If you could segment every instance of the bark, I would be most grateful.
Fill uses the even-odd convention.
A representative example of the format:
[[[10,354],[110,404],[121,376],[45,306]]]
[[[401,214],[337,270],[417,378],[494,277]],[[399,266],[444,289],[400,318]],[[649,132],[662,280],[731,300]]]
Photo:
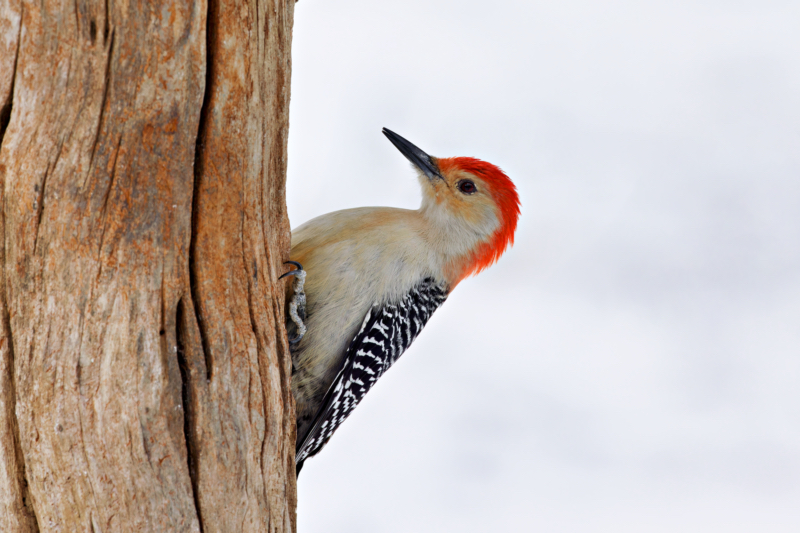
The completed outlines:
[[[0,283],[0,531],[295,531],[294,408],[290,386],[291,362],[283,324],[282,262],[287,259],[290,238],[284,198],[293,0],[115,2],[111,0],[40,1],[0,0],[0,261],[3,267]]]

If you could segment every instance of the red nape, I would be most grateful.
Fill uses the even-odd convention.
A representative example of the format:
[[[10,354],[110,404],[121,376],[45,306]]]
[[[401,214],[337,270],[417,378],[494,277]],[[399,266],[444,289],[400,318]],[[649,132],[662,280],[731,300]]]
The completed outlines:
[[[488,185],[490,194],[496,203],[501,217],[501,225],[488,242],[481,244],[471,255],[458,280],[480,272],[495,263],[508,247],[513,245],[515,232],[520,212],[520,202],[516,187],[508,176],[498,167],[490,163],[472,157],[454,157],[437,159],[438,166],[443,173],[453,170],[460,170],[471,173],[480,178]]]

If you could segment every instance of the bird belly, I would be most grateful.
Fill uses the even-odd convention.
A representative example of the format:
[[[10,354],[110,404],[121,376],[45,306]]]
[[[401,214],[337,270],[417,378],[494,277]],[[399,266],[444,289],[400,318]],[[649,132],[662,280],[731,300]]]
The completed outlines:
[[[307,334],[292,351],[294,371],[292,385],[296,405],[298,438],[303,437],[342,364],[348,347],[360,327],[368,311],[374,304],[389,301],[398,301],[425,278],[438,278],[434,274],[436,258],[429,255],[425,244],[414,232],[399,233],[398,226],[407,228],[410,224],[392,224],[392,218],[405,210],[389,210],[389,215],[369,210],[348,210],[319,217],[294,232],[291,259],[300,262],[308,273],[305,281]],[[324,243],[316,239],[321,223],[329,226]],[[392,234],[394,246],[391,250],[384,246],[387,232]],[[338,232],[335,227],[339,223],[345,226]]]

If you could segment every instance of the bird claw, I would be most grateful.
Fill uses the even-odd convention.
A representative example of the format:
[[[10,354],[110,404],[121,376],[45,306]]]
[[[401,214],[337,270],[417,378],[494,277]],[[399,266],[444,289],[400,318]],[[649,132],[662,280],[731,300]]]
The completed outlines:
[[[285,273],[278,278],[279,280],[284,278],[288,276],[295,276],[301,272],[305,272],[302,266],[299,262],[293,261],[287,261],[283,264],[290,264],[296,267],[296,270],[288,271],[290,272]]]
[[[279,279],[289,276],[294,276],[294,295],[289,304],[289,314],[292,321],[295,325],[297,329],[297,335],[289,339],[289,344],[298,344],[308,330],[304,324],[305,316],[306,296],[303,287],[307,273],[299,262],[292,261],[288,261],[283,264],[290,264],[296,267],[296,269],[288,272],[279,277]]]

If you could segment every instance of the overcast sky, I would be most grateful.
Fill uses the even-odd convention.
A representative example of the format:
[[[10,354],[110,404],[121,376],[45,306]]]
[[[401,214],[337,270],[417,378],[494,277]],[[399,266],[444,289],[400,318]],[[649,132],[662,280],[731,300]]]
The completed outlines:
[[[520,190],[523,210],[515,246],[493,268],[459,285],[408,352],[381,380],[320,455],[308,461],[299,480],[298,529],[303,533],[489,532],[800,532],[800,1],[448,1],[302,0],[296,5],[289,154],[288,207],[293,227],[327,211],[373,205],[418,208],[421,192],[409,164],[379,131],[386,125],[435,156],[474,156],[502,166]]]

